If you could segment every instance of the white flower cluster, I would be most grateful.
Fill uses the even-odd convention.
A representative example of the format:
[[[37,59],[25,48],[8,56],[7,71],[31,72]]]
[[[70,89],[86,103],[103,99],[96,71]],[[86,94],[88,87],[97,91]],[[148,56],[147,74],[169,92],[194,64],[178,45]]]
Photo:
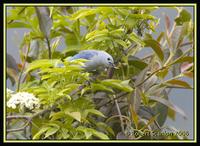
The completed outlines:
[[[11,90],[12,89],[7,88],[7,94],[11,94],[15,92]]]
[[[18,106],[16,105],[19,105],[21,110],[22,109],[25,107],[31,110],[34,108],[39,108],[40,104],[39,106],[39,99],[34,96],[33,94],[25,92],[19,92],[15,94],[10,95],[12,96],[11,97],[7,103],[7,106],[14,109]]]
[[[8,88],[7,88],[6,92],[7,90],[7,99],[10,99],[11,95],[15,92],[13,91]]]

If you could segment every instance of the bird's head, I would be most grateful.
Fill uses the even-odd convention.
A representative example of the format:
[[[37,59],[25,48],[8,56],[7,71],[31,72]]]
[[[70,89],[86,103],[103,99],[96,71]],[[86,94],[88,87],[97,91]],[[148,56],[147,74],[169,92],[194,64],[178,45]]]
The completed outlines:
[[[109,54],[103,51],[102,50],[100,55],[102,62],[105,67],[115,67],[113,57]]]

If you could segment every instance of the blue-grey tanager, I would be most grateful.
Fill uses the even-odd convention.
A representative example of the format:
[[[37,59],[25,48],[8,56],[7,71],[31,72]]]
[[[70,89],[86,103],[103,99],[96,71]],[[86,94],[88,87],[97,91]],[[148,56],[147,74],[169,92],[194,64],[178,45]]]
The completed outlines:
[[[72,61],[78,59],[86,59],[89,61],[85,62],[85,63],[83,67],[84,68],[88,71],[101,71],[105,70],[105,69],[110,67],[114,67],[114,61],[112,56],[106,52],[105,51],[95,50],[84,50],[82,51],[81,51],[77,54],[70,58],[69,57],[69,61]]]

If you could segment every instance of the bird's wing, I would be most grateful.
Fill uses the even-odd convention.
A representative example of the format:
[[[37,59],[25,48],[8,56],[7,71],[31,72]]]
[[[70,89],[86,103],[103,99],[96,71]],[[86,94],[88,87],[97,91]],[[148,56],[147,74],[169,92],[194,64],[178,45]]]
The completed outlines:
[[[95,56],[96,55],[98,55],[98,52],[94,50],[83,50],[85,51],[80,51],[79,53],[75,55],[71,58],[70,59],[70,60],[81,59],[79,58],[84,59],[85,59],[89,60]]]

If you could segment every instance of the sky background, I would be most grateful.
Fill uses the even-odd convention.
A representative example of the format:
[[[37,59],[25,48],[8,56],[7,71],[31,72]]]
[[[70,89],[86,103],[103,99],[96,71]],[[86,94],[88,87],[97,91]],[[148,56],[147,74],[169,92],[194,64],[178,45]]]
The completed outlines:
[[[184,110],[184,111],[188,117],[186,121],[183,117],[176,113],[176,117],[175,121],[172,121],[172,120],[168,118],[165,124],[170,125],[174,127],[179,130],[188,131],[189,131],[189,138],[193,140],[193,118],[194,120],[193,113],[193,90],[185,89],[176,89],[172,90],[169,96],[169,100],[173,103],[179,107]],[[7,32],[7,53],[11,55],[15,58],[17,62],[20,62],[19,54],[18,49],[19,51],[19,46],[21,42],[24,35],[24,33],[30,31],[27,29],[8,29]],[[162,7],[151,14],[159,18],[160,18],[160,23],[154,36],[157,36],[160,32],[165,30],[165,25],[164,14],[167,14],[173,22],[173,20],[177,15],[177,13],[175,9],[170,9]],[[147,49],[142,49],[144,50],[135,55],[141,57],[151,52],[151,50]],[[7,87],[13,90],[16,88],[12,87],[11,84],[10,80],[7,80]],[[193,15],[193,7],[183,7],[186,9]],[[59,50],[66,48],[64,43],[59,44]],[[193,80],[186,78],[183,79],[188,82],[193,86]]]

